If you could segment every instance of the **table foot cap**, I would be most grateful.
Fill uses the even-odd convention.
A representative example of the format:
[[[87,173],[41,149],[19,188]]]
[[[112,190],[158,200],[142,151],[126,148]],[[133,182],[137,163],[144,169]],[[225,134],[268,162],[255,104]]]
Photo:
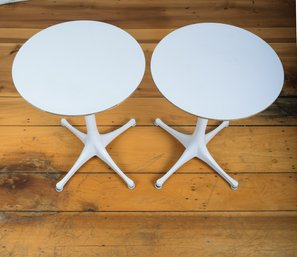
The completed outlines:
[[[238,189],[238,185],[236,186],[231,185],[231,189],[233,190],[237,190]]]
[[[136,125],[136,120],[134,118],[130,120],[132,126],[135,127]]]
[[[64,118],[62,118],[60,122],[61,126],[65,126],[66,123],[68,123],[66,119]]]
[[[159,126],[158,122],[161,120],[158,118],[157,117],[154,121],[154,125],[157,126]]]
[[[131,190],[135,188],[135,184],[133,183],[132,185],[128,185],[128,188]]]
[[[62,192],[63,190],[63,186],[62,188],[58,188],[56,185],[56,192]]]
[[[155,188],[159,190],[162,189],[162,185],[157,185],[159,184],[155,183]]]

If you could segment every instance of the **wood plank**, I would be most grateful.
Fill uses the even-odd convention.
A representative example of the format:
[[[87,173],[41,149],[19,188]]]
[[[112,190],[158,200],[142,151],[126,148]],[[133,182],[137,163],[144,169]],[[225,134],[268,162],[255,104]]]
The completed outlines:
[[[1,257],[14,256],[35,256],[50,257],[55,256],[66,257],[70,256],[83,257],[93,257],[104,256],[108,257],[129,256],[155,257],[186,256],[203,256],[212,257],[216,256],[227,257],[231,254],[235,256],[271,257],[288,256],[296,256],[297,248],[297,241],[296,237],[297,225],[296,212],[279,214],[271,213],[234,213],[209,213],[205,214],[195,213],[169,213],[163,214],[145,213],[78,213],[1,213],[0,227],[3,233],[0,239],[0,253]]]
[[[116,107],[96,115],[98,121],[100,125],[121,125],[130,117],[137,119],[137,125],[153,125],[154,119],[158,117],[167,120],[168,125],[195,125],[197,120],[195,116],[189,114],[176,107],[164,98],[129,98],[120,105]],[[25,125],[29,126],[36,125],[50,126],[52,125],[59,126],[62,116],[46,113],[32,106],[22,98],[8,97],[0,97],[0,125]],[[267,109],[259,114],[246,119],[235,120],[230,123],[231,126],[236,125],[297,125],[297,98],[280,98]],[[68,120],[74,125],[85,125],[83,117],[69,117]],[[220,124],[216,121],[210,120],[209,124],[214,125]]]
[[[156,190],[153,184],[160,174],[134,174],[130,177],[136,182],[136,188],[130,191],[116,174],[76,174],[65,187],[63,193],[57,193],[54,186],[61,177],[57,174],[29,174],[0,174],[0,211],[29,211],[33,210],[44,211],[184,211],[292,211],[297,211],[297,173],[258,174],[232,174],[239,182],[239,188],[235,191],[217,174],[176,174],[170,178],[161,190]]]
[[[250,27],[246,28],[243,28],[254,33],[265,40],[270,43],[281,43],[296,42],[296,32],[295,27],[281,27],[265,28]],[[24,28],[0,28],[0,43],[23,43],[32,36],[40,31],[42,29]],[[160,29],[156,28],[154,29],[127,29],[125,30],[134,37],[141,43],[158,43],[161,39],[174,30],[174,28]]]
[[[113,0],[107,1],[84,1],[70,0],[58,1],[48,0],[38,1],[32,0],[27,2],[11,5],[5,5],[0,7],[0,27],[43,28],[56,23],[64,21],[83,19],[104,21],[126,28],[170,28],[198,22],[222,22],[244,27],[295,27],[295,6],[293,0],[287,1],[268,1],[264,0],[252,1],[233,0],[228,2],[215,0],[191,1],[148,1],[119,1]]]
[[[297,96],[297,49],[295,43],[271,43],[270,44],[278,54],[283,62],[285,73],[286,81],[282,93],[283,96],[292,95]],[[0,71],[0,96],[19,96],[13,84],[11,76],[11,68],[15,55],[21,46],[23,44],[15,43],[0,43],[0,67],[2,67]],[[157,43],[143,43],[142,46],[145,54],[146,60],[146,71],[143,79],[139,87],[134,93],[131,97],[161,97],[160,93],[156,87],[151,77],[150,70],[150,61],[152,53]]]
[[[286,58],[285,62],[283,59],[283,65],[285,72],[285,84],[283,89],[282,90],[281,95],[284,96],[292,96],[297,95],[297,77],[296,73],[297,69],[297,58]]]
[[[256,127],[229,127],[216,136],[209,144],[209,149],[215,159],[221,164],[222,168],[229,172],[296,172],[297,141],[296,137],[297,127],[289,126],[272,126],[264,127],[258,126]],[[32,172],[66,171],[72,166],[82,149],[82,143],[66,129],[62,127],[2,126],[0,136],[1,147],[0,152],[0,168],[2,172],[28,171]],[[133,127],[123,134],[110,144],[107,148],[113,158],[120,168],[129,173],[150,172],[162,173],[169,169],[181,155],[184,149],[173,137],[158,127]],[[209,167],[197,159],[193,159],[182,167],[178,172],[201,172],[214,173]],[[94,158],[81,168],[80,172],[112,172],[100,159]],[[193,132],[193,127],[176,127],[179,131],[189,133]],[[112,127],[101,127],[100,131],[104,133],[113,129]],[[83,132],[85,127],[79,127]]]

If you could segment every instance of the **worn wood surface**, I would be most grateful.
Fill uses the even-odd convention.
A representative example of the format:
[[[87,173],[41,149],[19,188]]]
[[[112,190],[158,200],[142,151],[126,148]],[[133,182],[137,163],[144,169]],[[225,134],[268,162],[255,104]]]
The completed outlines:
[[[209,151],[227,172],[295,172],[297,167],[296,158],[297,147],[296,140],[297,130],[295,126],[258,126],[246,127],[237,126],[227,128],[215,137],[209,144]],[[77,158],[82,149],[82,143],[65,128],[53,126],[52,127],[34,126],[25,127],[21,126],[5,126],[1,128],[0,141],[2,145],[0,149],[1,157],[0,167],[2,172],[25,171],[36,171],[40,172],[57,171],[67,171]],[[171,136],[158,127],[150,126],[137,126],[130,129],[111,143],[107,148],[116,163],[126,172],[146,173],[147,172],[162,173],[170,168],[184,151],[184,147]],[[213,171],[207,165],[197,159],[193,159],[184,165],[178,172],[208,172]],[[96,157],[81,167],[80,172],[107,172],[111,169]],[[191,133],[195,127],[174,127],[182,132]],[[116,127],[103,127],[99,128],[102,132],[110,131]],[[85,127],[79,127],[83,132]]]
[[[142,0],[61,0],[32,0],[22,3],[0,6],[0,238],[0,257],[25,257],[29,256],[52,257],[91,257],[95,256],[162,257],[172,256],[193,257],[249,256],[262,257],[297,257],[297,181],[296,177],[297,141],[297,61],[295,11],[295,0],[265,0],[164,0],[160,1]],[[108,150],[116,162],[136,183],[136,190],[129,190],[115,173],[98,159],[93,159],[83,166],[59,195],[54,189],[55,183],[67,172],[80,153],[82,145],[70,132],[59,126],[61,116],[45,113],[33,107],[20,97],[13,85],[11,74],[11,67],[15,54],[25,41],[43,28],[57,23],[77,19],[90,19],[108,22],[123,28],[136,38],[144,49],[147,62],[146,72],[143,81],[131,97],[118,107],[96,115],[101,132],[107,132],[126,122],[131,117],[136,118],[138,126],[131,128],[108,146]],[[279,99],[265,111],[253,117],[234,121],[209,143],[209,148],[214,157],[223,168],[240,182],[239,190],[234,191],[210,168],[198,160],[191,160],[174,174],[160,191],[153,187],[154,181],[170,168],[183,152],[183,146],[161,129],[153,126],[153,120],[158,116],[181,132],[192,133],[197,118],[180,110],[167,101],[156,88],[150,74],[150,57],[157,43],[166,35],[178,27],[196,22],[222,22],[242,27],[258,35],[268,42],[282,60],[285,73],[285,85]],[[69,121],[84,132],[84,120],[80,117],[70,117]],[[220,122],[210,121],[209,131]]]
[[[105,21],[126,28],[173,28],[197,22],[222,22],[244,27],[294,27],[295,5],[293,0],[287,1],[275,1],[259,0],[255,1],[241,0],[220,1],[218,0],[185,0],[180,1],[174,0],[153,1],[147,0],[124,0],[120,1],[114,0],[87,1],[73,0],[65,0],[61,1],[51,0],[30,0],[30,2],[20,4],[19,6],[11,5],[1,6],[0,27],[11,28],[42,28],[60,22],[81,19],[87,19]]]
[[[236,256],[271,257],[287,256],[289,257],[296,256],[297,248],[297,239],[296,235],[297,225],[296,212],[277,213],[273,212],[257,213],[253,212],[243,213],[172,213],[86,213],[79,212],[66,213],[28,213],[1,213],[1,236],[5,242],[0,248],[0,256],[28,256],[53,256],[66,257],[70,256],[83,257],[87,256],[92,257],[104,256],[108,257],[129,256],[137,257],[148,256],[155,256],[170,257],[174,251],[174,256],[219,256],[223,257]]]
[[[176,174],[166,182],[166,186],[159,191],[154,188],[154,182],[161,174],[132,174],[128,175],[136,182],[136,187],[133,191],[128,189],[118,176],[114,174],[77,174],[64,189],[62,194],[58,194],[55,190],[55,182],[62,177],[58,174],[34,174],[0,174],[0,210],[9,210],[30,211],[34,210],[45,211],[169,211],[263,211],[271,210],[276,211],[297,211],[297,180],[296,173],[289,173],[265,174],[257,173],[231,174],[239,181],[240,190],[232,191],[229,185],[216,174],[194,174],[190,173],[184,174]]]

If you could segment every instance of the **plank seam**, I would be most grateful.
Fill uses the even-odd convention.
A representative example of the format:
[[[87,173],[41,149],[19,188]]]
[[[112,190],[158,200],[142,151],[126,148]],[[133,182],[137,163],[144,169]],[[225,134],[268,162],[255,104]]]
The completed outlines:
[[[148,210],[150,211],[144,210],[131,210],[127,211],[127,210],[100,211],[94,210],[90,211],[72,210],[61,210],[57,211],[47,210],[0,210],[0,213],[10,213],[14,212],[23,213],[30,213],[28,212],[35,213],[250,213],[248,212],[255,213],[267,213],[271,212],[276,213],[293,212],[297,212],[297,210],[181,210]]]

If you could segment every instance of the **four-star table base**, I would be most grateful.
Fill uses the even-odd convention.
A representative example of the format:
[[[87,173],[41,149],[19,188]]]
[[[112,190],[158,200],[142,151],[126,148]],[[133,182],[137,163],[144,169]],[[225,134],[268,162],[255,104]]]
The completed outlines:
[[[113,131],[106,134],[100,134],[97,128],[96,124],[95,115],[85,116],[86,125],[87,129],[87,134],[83,133],[75,128],[65,119],[61,119],[61,125],[66,127],[84,143],[84,147],[79,157],[73,166],[63,179],[56,184],[56,191],[61,192],[68,181],[80,167],[90,159],[95,156],[99,158],[103,161],[117,173],[126,183],[129,189],[133,189],[135,187],[135,183],[121,171],[119,167],[115,163],[110,156],[105,148],[111,141],[124,132],[129,128],[136,125],[135,119],[129,120],[126,124],[119,128]]]
[[[155,186],[157,189],[161,189],[163,185],[172,174],[184,164],[193,158],[197,158],[205,162],[211,167],[230,184],[231,188],[235,191],[238,187],[238,182],[229,176],[217,163],[213,158],[207,149],[206,144],[219,132],[224,128],[229,126],[229,121],[225,121],[216,128],[207,134],[205,133],[208,121],[208,119],[198,118],[197,124],[194,133],[191,135],[183,134],[173,129],[167,125],[161,120],[158,117],[155,121],[155,125],[162,128],[174,137],[186,148],[182,155],[179,159],[168,172],[155,182]]]

